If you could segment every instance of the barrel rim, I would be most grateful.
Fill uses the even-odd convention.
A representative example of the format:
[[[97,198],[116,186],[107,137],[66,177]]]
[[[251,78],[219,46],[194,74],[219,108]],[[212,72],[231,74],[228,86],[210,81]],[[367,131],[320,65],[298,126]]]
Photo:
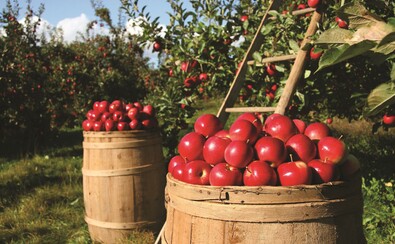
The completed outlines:
[[[150,134],[159,133],[159,129],[146,129],[144,130],[136,130],[116,131],[82,131],[84,137],[130,137],[128,136],[133,135]]]
[[[301,191],[309,189],[323,189],[328,187],[339,186],[348,186],[353,182],[360,177],[360,174],[356,174],[350,181],[341,181],[339,180],[326,183],[310,185],[306,185],[284,186],[222,186],[200,185],[191,184],[175,179],[169,172],[166,177],[168,182],[177,184],[182,186],[198,188],[202,190],[217,190],[221,191],[228,190],[237,190],[241,192],[246,191],[259,191],[263,188],[276,191],[281,190],[286,191],[291,189],[295,190],[301,190]]]
[[[186,199],[190,201],[205,201],[226,204],[279,204],[290,203],[313,202],[319,202],[359,195],[361,194],[361,176],[356,176],[350,181],[337,181],[316,185],[281,186],[220,186],[196,185],[183,182],[176,179],[168,172],[167,177],[166,194],[167,200],[175,196]]]

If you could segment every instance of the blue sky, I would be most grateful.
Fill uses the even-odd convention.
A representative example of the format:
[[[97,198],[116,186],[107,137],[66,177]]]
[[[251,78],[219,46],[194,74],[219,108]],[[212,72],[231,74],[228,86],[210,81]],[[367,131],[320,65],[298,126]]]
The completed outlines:
[[[42,18],[46,20],[51,24],[55,26],[62,20],[69,18],[74,18],[79,16],[84,13],[90,20],[94,19],[94,12],[90,0],[31,0],[31,4],[33,9],[37,9],[42,2],[45,6],[45,11]],[[147,5],[146,11],[150,12],[152,17],[160,17],[160,22],[164,24],[168,24],[169,20],[168,15],[166,12],[170,11],[170,6],[166,0],[139,0],[139,5],[142,6]],[[103,0],[102,2],[105,7],[109,8],[113,16],[114,20],[117,20],[118,10],[121,5],[121,0]],[[6,0],[0,0],[0,8],[3,9],[5,5]],[[19,4],[23,7],[27,4],[25,0],[18,0]],[[21,14],[25,12],[22,10]]]
[[[45,32],[51,28],[62,29],[63,33],[63,40],[67,42],[73,41],[79,37],[79,33],[84,33],[87,25],[90,21],[97,19],[94,13],[90,0],[31,0],[32,10],[37,11],[41,3],[45,5],[45,10],[41,17],[42,20],[38,32]],[[139,7],[147,6],[145,12],[149,12],[152,19],[159,17],[159,22],[163,25],[167,25],[169,22],[169,17],[167,12],[172,12],[169,3],[165,0],[139,0]],[[118,19],[119,9],[121,5],[121,0],[101,0],[102,4],[110,10],[112,17],[114,23],[118,23]],[[26,0],[18,0],[18,2],[22,8],[17,19],[22,22],[26,11]],[[151,58],[152,61],[156,62],[157,58],[157,54],[152,52],[152,48],[148,47],[144,52],[144,56]],[[94,26],[96,32],[101,33],[108,33],[107,27],[101,27],[98,25]],[[3,10],[5,6],[6,0],[0,0],[0,10]]]

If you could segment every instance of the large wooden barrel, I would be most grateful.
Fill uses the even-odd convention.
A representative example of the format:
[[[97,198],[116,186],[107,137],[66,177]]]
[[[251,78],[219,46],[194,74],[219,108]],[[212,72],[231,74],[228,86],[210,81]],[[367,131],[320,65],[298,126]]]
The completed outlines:
[[[162,144],[160,135],[158,131],[114,131],[112,132],[83,132],[84,139],[83,144],[83,189],[85,209],[85,217],[92,240],[96,242],[107,243],[114,243],[127,237],[133,231],[139,229],[158,231],[163,224],[166,213],[164,205],[164,190],[166,182],[166,165],[163,158]]]
[[[291,243],[327,244],[334,243],[365,243],[362,225],[362,219],[363,201],[361,191],[361,177],[357,177],[350,182],[341,181],[317,185],[287,187],[277,186],[249,187],[244,186],[226,187],[198,186],[185,183],[174,179],[171,175],[167,175],[166,198],[167,218],[162,236],[162,242],[176,244],[195,243],[193,244],[206,243]]]

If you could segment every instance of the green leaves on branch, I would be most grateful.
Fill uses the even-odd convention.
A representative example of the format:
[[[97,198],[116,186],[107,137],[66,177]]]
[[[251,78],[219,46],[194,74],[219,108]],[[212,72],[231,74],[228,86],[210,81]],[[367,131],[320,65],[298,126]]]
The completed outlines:
[[[374,14],[369,12],[364,6],[358,3],[349,3],[340,8],[336,13],[340,18],[348,21],[349,29],[333,28],[322,33],[314,43],[319,47],[326,50],[320,59],[318,68],[316,72],[320,71],[328,67],[361,55],[368,56],[373,63],[381,65],[386,61],[391,63],[395,56],[395,18],[389,18],[387,23]],[[379,113],[395,103],[395,85],[394,80],[395,74],[395,65],[392,64],[391,82],[381,84],[371,91],[367,98],[366,116],[371,116],[378,115]]]
[[[338,16],[343,19],[348,19],[350,30],[336,28],[330,29],[322,33],[315,42],[316,45],[328,49],[321,58],[319,64],[317,71],[360,55],[368,55],[372,57],[372,60],[380,60],[381,62],[393,57],[393,54],[395,50],[395,21],[391,19],[387,24],[379,17],[371,13],[363,6],[357,3],[351,3],[345,5],[338,10]],[[374,59],[375,54],[381,57],[380,59]]]
[[[390,105],[395,103],[395,85],[394,81],[389,83],[384,83],[375,88],[369,95],[367,99],[367,106],[368,110],[365,115],[368,116],[372,116],[376,115],[380,112],[385,109]]]
[[[327,50],[321,58],[320,58],[318,71],[333,65],[344,61],[357,56],[361,55],[365,53],[377,45],[373,42],[368,40],[365,40],[361,42],[353,45],[345,44],[343,44],[337,47]]]

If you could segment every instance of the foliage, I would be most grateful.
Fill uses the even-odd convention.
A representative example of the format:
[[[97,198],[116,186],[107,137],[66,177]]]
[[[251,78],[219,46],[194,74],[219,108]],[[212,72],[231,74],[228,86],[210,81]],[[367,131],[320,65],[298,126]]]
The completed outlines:
[[[199,1],[190,1],[190,12],[181,1],[167,0],[173,11],[169,13],[170,24],[165,27],[160,25],[158,19],[151,20],[150,13],[146,13],[145,7],[140,8],[137,1],[122,1],[124,8],[131,19],[139,19],[138,24],[143,30],[142,35],[137,37],[142,46],[157,42],[161,44],[161,49],[157,50],[161,59],[162,84],[166,87],[183,87],[185,97],[203,97],[224,96],[224,92],[228,90],[237,70],[267,8],[270,1],[210,1],[210,4]],[[352,47],[349,51],[353,54],[346,59],[339,59],[333,62],[325,58],[321,61],[310,59],[306,61],[305,72],[300,81],[287,113],[294,117],[305,117],[309,120],[323,120],[329,117],[337,116],[351,120],[361,118],[366,108],[368,94],[380,84],[390,80],[392,66],[390,60],[378,65],[371,62],[369,57],[351,57],[359,54]],[[265,42],[254,56],[255,65],[249,66],[244,85],[240,93],[240,104],[252,106],[276,106],[292,66],[289,62],[276,63],[277,74],[271,76],[267,71],[267,67],[271,64],[259,62],[264,58],[297,53],[300,48],[308,48],[312,46],[299,47],[310,20],[311,12],[304,15],[294,15],[293,11],[307,8],[306,1],[283,1],[279,9],[270,11],[270,18],[261,31],[265,38]],[[347,7],[341,6],[343,1],[330,0],[318,9],[325,12],[323,21],[319,23],[317,34],[311,37],[312,43],[327,31],[333,30],[350,32],[356,25],[351,25],[349,30],[338,30],[337,24],[334,20],[337,15],[346,16],[340,12]],[[376,16],[388,23],[394,16],[394,3],[381,0],[359,2]],[[184,84],[185,78],[196,77],[202,73],[207,73],[209,78],[203,82],[201,81],[192,86]],[[323,51],[324,47],[317,44],[316,51]],[[319,68],[323,61],[328,64],[326,68]],[[189,62],[188,69],[183,68],[183,62]],[[180,95],[175,102],[185,98]],[[162,89],[163,94],[168,89]],[[371,118],[377,120],[380,116]],[[172,76],[167,75],[171,70]]]
[[[373,178],[369,181],[365,180],[363,184],[364,208],[364,212],[363,225],[365,229],[365,233],[368,243],[393,243],[395,240],[395,205],[393,204],[395,200],[395,181],[391,180],[387,182],[382,179]]]
[[[350,3],[341,7],[337,12],[338,16],[347,22],[350,29],[346,29],[336,28],[327,30],[321,34],[315,42],[316,46],[326,49],[319,62],[319,66],[317,71],[333,65],[361,55],[368,56],[372,63],[379,65],[388,65],[391,69],[389,82],[381,84],[370,93],[367,98],[367,116],[375,115],[386,109],[393,104],[395,104],[394,96],[395,96],[394,82],[395,68],[394,58],[395,46],[395,18],[388,18],[388,24],[377,15],[370,12],[360,3]]]
[[[49,32],[42,35],[36,31],[41,23],[40,17],[44,10],[43,4],[36,12],[28,4],[24,22],[18,22],[20,8],[16,1],[12,3],[8,0],[7,5],[0,17],[0,25],[3,29],[5,34],[0,36],[0,75],[0,107],[5,108],[0,116],[1,120],[0,131],[3,135],[0,142],[6,149],[2,153],[19,149],[21,153],[28,153],[37,150],[44,142],[49,133],[62,127],[71,127],[79,125],[85,116],[86,108],[91,106],[93,101],[108,99],[125,99],[131,101],[138,100],[144,97],[148,89],[145,80],[150,71],[146,59],[142,58],[142,51],[133,39],[127,37],[125,30],[120,26],[115,26],[110,19],[106,18],[106,11],[98,6],[97,13],[104,19],[100,21],[92,21],[87,27],[86,33],[81,34],[81,40],[68,43],[64,42],[57,32]],[[93,27],[108,25],[110,31],[108,35],[95,34]],[[24,145],[17,145],[21,141],[25,141]]]

